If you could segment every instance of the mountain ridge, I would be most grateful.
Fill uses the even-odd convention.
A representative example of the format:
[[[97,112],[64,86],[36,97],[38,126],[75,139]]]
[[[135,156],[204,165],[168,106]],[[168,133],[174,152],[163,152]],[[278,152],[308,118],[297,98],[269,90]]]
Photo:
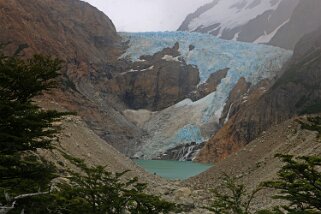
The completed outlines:
[[[208,33],[224,39],[258,43],[265,43],[287,49],[293,50],[295,45],[300,39],[304,35],[318,28],[321,18],[320,12],[321,8],[320,0],[310,0],[306,1],[300,0],[287,0],[265,1],[259,0],[233,1],[213,0],[213,1],[201,7],[191,14],[189,14],[178,29],[178,31],[186,31]]]

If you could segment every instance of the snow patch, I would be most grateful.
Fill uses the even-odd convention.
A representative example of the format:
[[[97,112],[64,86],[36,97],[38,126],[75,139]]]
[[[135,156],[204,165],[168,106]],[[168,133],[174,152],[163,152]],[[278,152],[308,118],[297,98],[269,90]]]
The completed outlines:
[[[235,41],[238,41],[239,33],[239,32],[235,34],[233,39],[231,40]]]
[[[254,41],[254,43],[259,44],[269,43],[279,30],[286,24],[291,20],[289,18],[288,20],[284,22],[278,27],[273,31],[272,32],[268,34],[265,32],[264,31],[264,35],[260,36],[259,38]]]
[[[145,69],[143,69],[140,71],[152,70],[154,69],[154,66],[151,66]]]
[[[185,106],[190,105],[194,102],[190,99],[186,99],[174,105],[176,108],[182,107]]]
[[[166,61],[173,61],[180,62],[179,57],[180,56],[174,57],[170,55],[165,55],[165,57],[164,55],[162,59]]]

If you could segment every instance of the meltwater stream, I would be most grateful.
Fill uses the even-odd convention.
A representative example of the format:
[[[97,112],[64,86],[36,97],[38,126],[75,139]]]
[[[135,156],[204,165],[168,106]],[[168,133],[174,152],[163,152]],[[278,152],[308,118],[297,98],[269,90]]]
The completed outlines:
[[[148,172],[154,174],[156,174],[162,177],[172,180],[176,180],[178,179],[183,180],[197,175],[205,171],[211,167],[213,166],[209,164],[202,164],[189,161],[178,161],[156,160],[135,160],[136,164],[143,168]]]

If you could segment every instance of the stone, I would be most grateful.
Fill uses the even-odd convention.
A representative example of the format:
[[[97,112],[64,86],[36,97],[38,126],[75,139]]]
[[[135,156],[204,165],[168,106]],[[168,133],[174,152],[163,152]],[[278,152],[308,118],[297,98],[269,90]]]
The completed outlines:
[[[189,198],[187,197],[191,196],[192,192],[189,188],[185,187],[181,187],[183,188],[180,188],[175,191],[174,192],[175,198]]]

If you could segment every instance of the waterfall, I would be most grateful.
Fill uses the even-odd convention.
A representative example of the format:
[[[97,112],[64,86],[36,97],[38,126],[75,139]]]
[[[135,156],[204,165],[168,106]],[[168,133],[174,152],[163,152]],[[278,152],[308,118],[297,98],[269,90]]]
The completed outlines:
[[[229,120],[230,112],[233,106],[233,103],[232,103],[229,108],[228,113],[225,119],[224,124]]]
[[[186,146],[182,149],[182,153],[181,151],[179,158],[178,156],[179,161],[185,161],[189,159],[194,151],[195,145],[187,145],[187,148]]]
[[[182,144],[168,150],[164,153],[159,154],[158,159],[163,160],[169,160],[188,161],[192,161],[195,157],[196,155],[204,145],[205,144],[204,142],[200,143],[192,142],[193,143],[186,144]]]

